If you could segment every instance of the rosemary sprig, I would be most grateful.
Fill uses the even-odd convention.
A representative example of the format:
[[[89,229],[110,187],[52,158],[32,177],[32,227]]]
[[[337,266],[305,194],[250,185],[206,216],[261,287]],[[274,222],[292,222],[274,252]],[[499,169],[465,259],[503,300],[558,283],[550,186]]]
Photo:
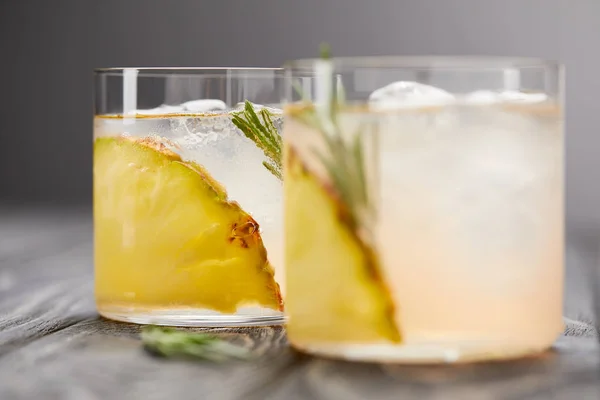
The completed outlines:
[[[282,180],[282,140],[272,120],[272,113],[265,108],[259,110],[257,114],[252,104],[246,100],[244,110],[232,113],[232,121],[236,127],[238,127],[246,137],[252,140],[263,152],[269,161],[264,161],[263,166],[279,179]]]
[[[185,356],[215,362],[221,362],[229,360],[244,360],[249,359],[250,355],[246,348],[236,345],[214,336],[205,333],[187,332],[177,330],[170,328],[151,326],[144,326],[141,331],[141,338],[146,348],[159,355],[166,357],[176,357]]]
[[[363,138],[364,125],[358,126],[357,131],[345,138],[338,120],[338,110],[345,105],[345,95],[341,79],[337,76],[335,96],[333,90],[334,86],[331,80],[331,71],[327,76],[323,76],[325,84],[329,85],[328,98],[324,103],[305,107],[295,116],[298,120],[321,134],[325,147],[325,153],[315,150],[315,154],[323,164],[329,176],[336,191],[348,209],[351,224],[356,228],[368,229],[368,219],[372,216],[373,210],[369,195],[367,174],[366,174]],[[330,51],[328,45],[321,45],[321,62],[330,62]]]

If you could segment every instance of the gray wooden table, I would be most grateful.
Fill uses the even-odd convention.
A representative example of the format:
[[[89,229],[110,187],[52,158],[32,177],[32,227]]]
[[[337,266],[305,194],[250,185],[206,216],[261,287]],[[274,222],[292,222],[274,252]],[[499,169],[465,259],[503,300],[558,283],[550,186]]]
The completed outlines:
[[[92,295],[92,216],[86,212],[22,211],[0,207],[0,399],[233,399],[461,399],[568,399],[573,400],[600,399],[600,353],[593,321],[592,297],[590,293],[591,272],[595,265],[596,234],[569,233],[567,244],[567,291],[565,309],[567,328],[553,350],[541,357],[517,361],[461,366],[415,367],[352,363],[313,358],[296,353],[288,348],[283,327],[230,330],[213,330],[251,348],[259,355],[256,361],[220,364],[158,359],[141,349],[137,326],[101,320],[95,312]]]

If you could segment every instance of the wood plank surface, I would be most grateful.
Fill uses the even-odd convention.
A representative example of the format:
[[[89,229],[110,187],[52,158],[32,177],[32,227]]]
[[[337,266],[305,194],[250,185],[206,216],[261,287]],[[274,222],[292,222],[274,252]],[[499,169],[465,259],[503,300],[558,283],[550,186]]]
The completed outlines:
[[[258,357],[252,361],[219,364],[157,358],[146,352],[139,342],[139,326],[114,322],[99,318],[95,311],[92,294],[92,227],[89,212],[60,213],[0,209],[0,399],[304,399],[461,399],[553,399],[600,400],[600,353],[594,321],[592,286],[596,266],[597,244],[593,233],[573,233],[569,238],[567,249],[566,331],[553,350],[541,357],[516,361],[457,366],[417,367],[342,362],[305,356],[289,349],[283,327],[240,329],[209,329],[214,333],[248,346]]]

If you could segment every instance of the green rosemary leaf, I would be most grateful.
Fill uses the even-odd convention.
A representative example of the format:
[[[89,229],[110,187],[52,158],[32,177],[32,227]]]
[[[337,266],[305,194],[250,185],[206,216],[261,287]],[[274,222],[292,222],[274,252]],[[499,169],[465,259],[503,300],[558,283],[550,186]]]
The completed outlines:
[[[154,326],[143,326],[141,333],[142,343],[150,350],[155,353],[165,357],[178,357],[185,356],[215,362],[221,362],[229,360],[245,360],[250,357],[250,353],[246,348],[236,345],[214,336],[205,333],[187,332],[170,328]]]
[[[278,179],[283,180],[283,175],[281,169],[275,165],[269,163],[265,161],[263,161],[263,164],[267,170],[269,170],[272,174],[278,178]]]
[[[363,146],[361,133],[357,132],[354,137],[353,152],[354,159],[356,160],[355,165],[357,169],[356,176],[359,181],[358,186],[361,187],[365,187],[367,186],[365,169],[364,164]],[[358,191],[358,193],[361,198],[361,203],[368,204],[368,190]]]
[[[320,46],[320,58],[324,60],[329,60],[331,57],[331,48],[329,44],[327,43],[321,43]]]
[[[268,136],[268,132],[266,128],[262,125],[252,105],[249,101],[245,101],[244,116],[246,117],[248,122],[252,127],[255,130],[256,134],[260,135],[264,142],[272,145],[270,138]]]
[[[244,120],[241,115],[234,115],[232,118],[232,122],[243,132],[246,137],[256,142],[263,147],[268,145],[268,142],[264,135],[263,131],[258,126],[258,128],[254,125],[251,119]]]
[[[348,177],[335,161],[319,152],[314,152],[324,166],[338,194],[344,202],[352,211],[351,216],[353,224],[357,222],[354,217],[355,214],[352,209],[352,202],[347,200],[353,197],[349,191],[350,185],[349,187]]]
[[[260,110],[260,114],[262,118],[263,124],[267,132],[274,132],[277,134],[271,135],[270,134],[270,138],[273,142],[273,149],[276,155],[281,155],[282,147],[282,141],[281,136],[277,132],[277,130],[271,118],[271,113],[265,109]]]
[[[274,175],[281,180],[282,176],[282,139],[273,122],[273,114],[264,108],[259,111],[260,119],[251,103],[245,100],[244,110],[232,113],[232,122],[246,137],[254,142],[263,152],[269,161],[262,164]]]

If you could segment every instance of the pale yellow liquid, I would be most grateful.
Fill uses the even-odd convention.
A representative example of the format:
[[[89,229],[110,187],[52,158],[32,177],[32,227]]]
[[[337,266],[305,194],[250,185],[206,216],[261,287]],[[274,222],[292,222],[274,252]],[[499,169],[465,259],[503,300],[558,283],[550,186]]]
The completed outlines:
[[[354,131],[362,120],[375,122],[366,133],[371,187],[375,195],[378,217],[373,223],[379,258],[382,262],[383,273],[396,305],[396,322],[403,336],[403,344],[314,343],[296,335],[290,338],[294,346],[309,352],[361,360],[416,362],[455,362],[516,357],[540,352],[548,348],[562,331],[563,239],[563,126],[559,108],[547,105],[497,106],[459,106],[424,109],[383,114],[347,113],[341,117],[343,130]],[[299,151],[313,171],[325,180],[324,171],[308,150],[314,132],[294,121],[286,121],[286,137]]]
[[[94,123],[94,138],[119,136],[123,135],[142,138],[149,137],[165,144],[184,159],[201,164],[225,189],[231,201],[235,201],[257,222],[270,265],[275,269],[275,278],[279,284],[283,282],[281,182],[261,164],[266,159],[261,149],[235,129],[228,114],[216,116],[200,114],[171,114],[124,118],[120,116],[96,116]],[[283,322],[283,312],[250,304],[241,306],[234,314],[223,313],[198,305],[196,293],[206,279],[202,274],[182,276],[173,272],[174,266],[168,265],[162,270],[151,270],[143,263],[124,266],[105,261],[111,258],[101,246],[96,246],[95,285],[96,302],[99,312],[107,317],[131,322],[197,326],[261,325]],[[124,213],[133,212],[137,199],[131,199],[130,204],[115,205]],[[156,219],[181,221],[185,216],[159,215]],[[124,242],[122,252],[133,252],[134,258],[142,250],[128,249]],[[141,224],[127,229],[147,229]],[[223,296],[229,295],[224,291]]]

